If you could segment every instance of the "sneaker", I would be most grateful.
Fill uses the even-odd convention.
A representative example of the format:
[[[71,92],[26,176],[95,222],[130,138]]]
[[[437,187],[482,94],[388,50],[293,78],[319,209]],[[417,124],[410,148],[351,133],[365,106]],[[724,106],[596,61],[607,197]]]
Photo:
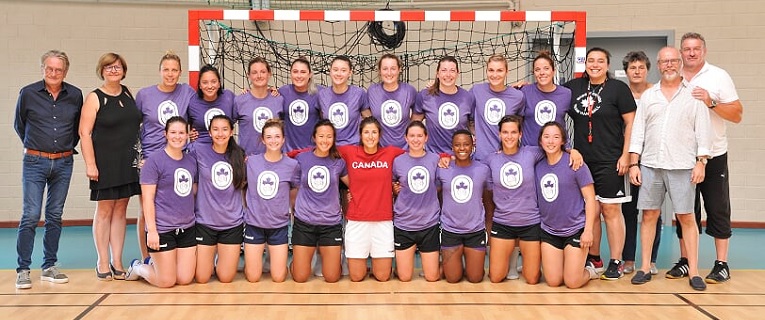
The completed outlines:
[[[598,278],[599,275],[595,268],[594,268],[590,262],[587,262],[585,269],[589,274],[589,279],[593,280]]]
[[[652,275],[641,270],[638,270],[631,280],[631,284],[637,285],[644,284],[652,280]]]
[[[602,274],[601,279],[606,280],[616,280],[620,279],[623,275],[623,262],[619,260],[615,259],[611,259],[608,266],[607,270]]]
[[[55,265],[50,267],[43,270],[41,276],[41,281],[47,281],[60,284],[67,283],[69,282],[69,278],[65,274],[61,273]]]
[[[694,276],[689,279],[689,283],[692,288],[697,291],[702,291],[706,290],[706,284],[703,279],[699,276]]]
[[[730,280],[730,271],[727,263],[722,261],[716,260],[713,269],[705,279],[705,282],[711,284],[718,284]]]
[[[650,274],[652,275],[656,275],[658,274],[658,270],[655,264],[652,264],[650,268]]]
[[[143,261],[143,264],[148,265],[152,265],[154,264],[154,260],[149,256],[150,257],[146,257]]]
[[[312,268],[315,276],[319,277],[323,277],[322,270],[322,264],[321,257],[316,252],[312,258]]]
[[[626,274],[630,274],[634,272],[635,268],[634,269],[634,264],[630,265],[626,265],[625,263],[623,270],[623,273]]]
[[[665,277],[671,279],[679,279],[684,277],[688,277],[689,267],[687,258],[681,257],[677,263],[668,271],[666,272]]]
[[[603,260],[599,260],[597,261],[591,258],[586,261],[589,263],[590,263],[592,267],[596,270],[598,274],[602,274],[604,271],[604,267]]]
[[[140,266],[144,264],[140,259],[135,259],[131,262],[130,266],[127,271],[125,276],[125,280],[130,281],[135,281],[139,279],[140,277],[137,271],[137,270]],[[148,257],[147,260],[149,259]]]
[[[17,273],[17,276],[15,285],[17,289],[28,289],[32,287],[32,284],[30,276],[30,270],[22,270]]]

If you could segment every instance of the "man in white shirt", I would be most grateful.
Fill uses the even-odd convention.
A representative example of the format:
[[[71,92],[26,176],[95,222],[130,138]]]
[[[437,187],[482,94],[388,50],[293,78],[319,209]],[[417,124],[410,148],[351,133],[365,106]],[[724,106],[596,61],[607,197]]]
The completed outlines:
[[[632,279],[632,284],[642,284],[651,280],[650,260],[655,232],[655,225],[659,216],[665,193],[668,192],[681,229],[686,233],[684,248],[687,253],[688,272],[691,277],[689,283],[694,290],[704,290],[707,286],[698,271],[698,229],[693,215],[696,185],[704,180],[706,164],[710,154],[710,139],[709,114],[702,102],[692,96],[693,87],[683,80],[681,73],[682,61],[679,50],[671,47],[665,47],[658,52],[657,64],[662,77],[659,84],[648,89],[642,95],[633,124],[629,150],[631,159],[629,172],[631,183],[640,186],[637,208],[644,210],[641,229],[641,248],[642,266]]]
[[[729,177],[727,159],[726,121],[738,124],[742,118],[743,108],[736,91],[734,83],[726,71],[705,61],[707,49],[704,37],[698,33],[688,32],[681,39],[681,49],[684,66],[682,70],[684,79],[689,82],[694,89],[692,93],[693,97],[703,102],[709,111],[712,130],[712,141],[711,158],[706,167],[706,179],[696,187],[695,215],[699,233],[701,230],[701,198],[704,198],[704,208],[707,214],[706,233],[715,238],[716,260],[712,270],[704,281],[711,284],[724,282],[730,279],[730,272],[727,261],[731,231],[731,210],[729,190]],[[688,276],[687,254],[683,249],[683,232],[679,227],[677,231],[681,246],[681,258],[666,274],[666,278],[680,278]]]

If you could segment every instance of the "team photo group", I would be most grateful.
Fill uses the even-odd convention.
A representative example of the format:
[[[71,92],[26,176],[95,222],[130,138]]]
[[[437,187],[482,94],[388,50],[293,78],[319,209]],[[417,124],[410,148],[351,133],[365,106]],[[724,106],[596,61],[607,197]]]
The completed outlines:
[[[614,58],[605,48],[588,48],[583,76],[558,85],[555,59],[546,51],[533,58],[533,82],[508,83],[508,59],[500,54],[486,57],[484,82],[461,88],[459,59],[448,55],[439,59],[432,80],[422,91],[401,80],[404,66],[398,55],[382,54],[376,64],[379,81],[364,88],[351,84],[353,62],[343,55],[331,58],[328,86],[317,85],[309,58],[291,60],[288,85],[274,88],[271,66],[265,58],[253,58],[246,66],[248,88],[241,93],[222,88],[223,79],[217,68],[206,64],[199,72],[196,88],[180,82],[182,59],[170,51],[159,59],[159,82],[132,93],[124,84],[129,64],[119,53],[104,53],[96,63],[96,76],[104,82],[86,94],[66,81],[70,58],[62,51],[50,50],[41,57],[42,80],[21,88],[15,112],[15,129],[25,149],[22,170],[23,202],[17,240],[18,263],[15,288],[32,288],[30,272],[36,227],[45,209],[41,281],[66,284],[70,279],[56,266],[64,205],[72,176],[77,144],[96,207],[92,229],[97,257],[94,280],[141,280],[162,288],[212,281],[233,282],[241,270],[247,282],[259,282],[265,272],[273,282],[306,282],[317,276],[332,284],[346,275],[351,281],[410,281],[419,277],[429,281],[499,282],[522,278],[526,283],[581,288],[594,279],[617,280],[630,273],[632,285],[646,284],[660,272],[655,265],[661,232],[661,209],[666,199],[676,221],[680,258],[663,276],[670,279],[686,279],[694,291],[729,280],[728,248],[731,231],[726,122],[739,123],[744,111],[729,73],[705,61],[707,47],[702,34],[685,33],[678,47],[663,47],[654,58],[636,49],[622,58],[627,84],[608,73]],[[141,257],[123,265],[129,198],[141,201],[137,230]],[[700,232],[715,238],[716,261],[698,261]],[[659,71],[660,82],[648,83],[648,72],[653,65]],[[698,265],[712,268],[703,278]],[[600,258],[605,245],[610,256]]]

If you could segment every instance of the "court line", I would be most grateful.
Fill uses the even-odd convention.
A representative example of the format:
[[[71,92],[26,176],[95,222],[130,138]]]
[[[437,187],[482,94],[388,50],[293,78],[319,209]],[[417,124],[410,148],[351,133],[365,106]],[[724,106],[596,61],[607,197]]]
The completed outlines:
[[[681,294],[674,294],[676,297],[683,301],[690,306],[694,308],[711,319],[715,320],[719,320],[719,318],[715,316],[698,305],[686,298]]]
[[[252,294],[275,295],[366,295],[414,294],[421,295],[425,294],[428,295],[458,294],[462,295],[469,294],[534,294],[538,295],[571,294],[604,294],[637,295],[709,295],[732,296],[765,296],[765,293],[733,293],[729,292],[717,293],[699,293],[651,292],[629,291],[566,291],[550,292],[528,291],[391,291],[369,292],[358,292],[354,293],[346,292],[301,292],[279,291],[238,291],[236,292],[227,292],[224,294],[239,295]],[[200,295],[209,294],[220,294],[220,291],[174,291],[170,292],[158,291],[151,292],[111,292],[108,294],[119,295],[155,295],[159,294],[163,295],[184,294]],[[14,293],[0,293],[0,297],[7,296],[15,296],[13,297],[28,296],[63,295],[98,295],[104,293],[94,292],[47,292],[43,293],[26,293],[22,295]]]
[[[82,319],[91,311],[96,307],[103,301],[111,295],[111,293],[107,293],[101,296],[101,297],[91,304],[76,317],[75,316],[74,320],[78,320]]]

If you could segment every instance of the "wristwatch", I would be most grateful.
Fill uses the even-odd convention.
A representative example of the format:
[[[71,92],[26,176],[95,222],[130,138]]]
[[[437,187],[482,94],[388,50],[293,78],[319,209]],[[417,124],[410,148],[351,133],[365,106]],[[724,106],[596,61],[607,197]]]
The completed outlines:
[[[703,165],[707,165],[708,159],[704,157],[699,157],[701,158],[697,158],[697,162],[701,162]]]
[[[714,109],[717,105],[717,102],[716,101],[712,99],[711,101],[711,105],[707,107],[710,109]]]

